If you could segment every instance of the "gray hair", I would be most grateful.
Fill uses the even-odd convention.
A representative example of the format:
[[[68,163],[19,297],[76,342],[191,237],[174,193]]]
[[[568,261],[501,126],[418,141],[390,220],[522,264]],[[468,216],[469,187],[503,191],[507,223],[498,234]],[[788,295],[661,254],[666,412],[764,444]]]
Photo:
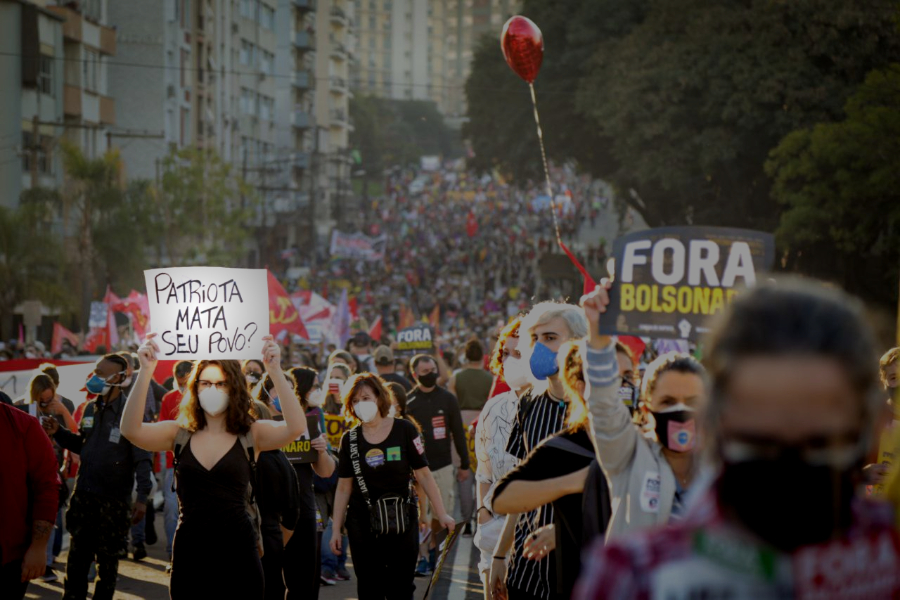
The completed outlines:
[[[586,338],[590,332],[587,319],[582,308],[574,305],[548,301],[539,303],[533,306],[531,310],[523,319],[520,330],[526,332],[530,335],[536,327],[544,325],[557,318],[564,319],[572,340],[580,340]]]

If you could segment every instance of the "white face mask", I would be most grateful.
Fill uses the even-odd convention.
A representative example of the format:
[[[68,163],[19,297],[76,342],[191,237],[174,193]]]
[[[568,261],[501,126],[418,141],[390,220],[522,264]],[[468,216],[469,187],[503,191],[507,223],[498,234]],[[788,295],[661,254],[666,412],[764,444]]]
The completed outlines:
[[[120,384],[122,388],[123,387],[127,387],[126,388],[130,386],[133,380],[133,376],[129,376]]]
[[[378,411],[377,403],[373,401],[359,401],[354,407],[355,415],[364,423],[369,423],[374,419]]]
[[[307,402],[310,407],[321,407],[324,403],[326,394],[324,390],[318,389],[311,392],[308,397]]]
[[[504,378],[508,385],[514,390],[519,389],[527,385],[529,381],[530,367],[522,358],[517,358],[510,355],[505,359],[503,371]]]
[[[225,411],[229,401],[229,396],[223,391],[213,386],[200,392],[199,397],[199,402],[203,410],[211,416],[215,417]]]
[[[395,405],[391,405],[388,412],[388,417],[393,418],[396,416],[396,407]]]

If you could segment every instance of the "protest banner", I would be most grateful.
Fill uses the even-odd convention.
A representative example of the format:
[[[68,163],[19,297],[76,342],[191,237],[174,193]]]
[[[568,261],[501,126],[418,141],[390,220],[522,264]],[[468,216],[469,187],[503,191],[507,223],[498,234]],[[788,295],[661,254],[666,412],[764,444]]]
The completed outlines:
[[[259,358],[262,352],[263,338],[269,331],[269,305],[266,269],[239,269],[212,267],[180,267],[148,270],[144,272],[151,319],[163,359],[232,359]]]
[[[312,463],[318,461],[318,451],[311,447],[311,440],[317,438],[321,435],[319,431],[319,421],[318,417],[307,417],[307,433],[300,438],[287,444],[281,448],[290,463],[295,464]]]
[[[331,446],[336,449],[340,447],[340,442],[343,435],[350,427],[350,422],[342,415],[333,415],[325,414],[325,434],[328,441]]]
[[[431,327],[428,324],[421,323],[405,328],[398,332],[397,339],[396,352],[405,355],[411,355],[421,353],[430,353],[434,348],[433,336]]]
[[[347,258],[371,261],[383,260],[387,241],[387,235],[372,237],[360,233],[354,234],[343,233],[335,229],[332,233],[330,252],[333,257]]]
[[[443,541],[439,550],[440,554],[435,566],[435,568],[428,586],[423,596],[423,600],[427,599],[430,592],[439,580],[444,565],[451,549],[458,538],[463,528],[459,523],[453,530]]]
[[[708,318],[722,311],[744,287],[754,286],[759,273],[768,272],[774,261],[774,239],[771,234],[743,229],[703,227],[668,227],[637,232],[618,238],[614,245],[615,282],[612,288],[609,308],[601,323],[601,333],[672,338],[696,341],[709,331]]]

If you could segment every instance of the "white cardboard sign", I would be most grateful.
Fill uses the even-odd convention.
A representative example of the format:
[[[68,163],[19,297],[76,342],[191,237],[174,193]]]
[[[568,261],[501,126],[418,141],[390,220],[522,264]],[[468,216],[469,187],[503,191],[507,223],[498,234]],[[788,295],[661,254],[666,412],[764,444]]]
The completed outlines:
[[[213,267],[178,267],[144,270],[150,311],[150,318],[161,353],[159,359],[232,359],[261,358],[263,345],[262,337],[269,333],[269,306],[267,276],[266,270]]]

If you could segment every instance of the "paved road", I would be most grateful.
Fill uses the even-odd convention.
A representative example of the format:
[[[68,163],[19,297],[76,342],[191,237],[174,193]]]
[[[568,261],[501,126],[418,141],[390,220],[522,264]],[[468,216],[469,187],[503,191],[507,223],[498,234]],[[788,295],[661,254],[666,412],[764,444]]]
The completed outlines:
[[[139,563],[129,559],[120,561],[119,576],[115,598],[123,600],[141,599],[150,600],[168,600],[168,579],[165,569],[165,542],[163,537],[156,544],[148,547],[149,556]],[[477,574],[478,551],[474,548],[471,537],[460,537],[452,550],[438,583],[429,595],[429,600],[478,600],[482,598],[482,587]],[[60,578],[59,582],[47,583],[37,581],[30,584],[26,594],[28,599],[59,599],[62,594],[66,554],[64,550],[55,569]],[[339,582],[336,586],[320,587],[320,600],[357,600],[355,579],[348,582]],[[429,580],[425,578],[417,578],[415,600],[422,600]],[[158,533],[162,533],[162,515],[158,514],[156,528]]]

